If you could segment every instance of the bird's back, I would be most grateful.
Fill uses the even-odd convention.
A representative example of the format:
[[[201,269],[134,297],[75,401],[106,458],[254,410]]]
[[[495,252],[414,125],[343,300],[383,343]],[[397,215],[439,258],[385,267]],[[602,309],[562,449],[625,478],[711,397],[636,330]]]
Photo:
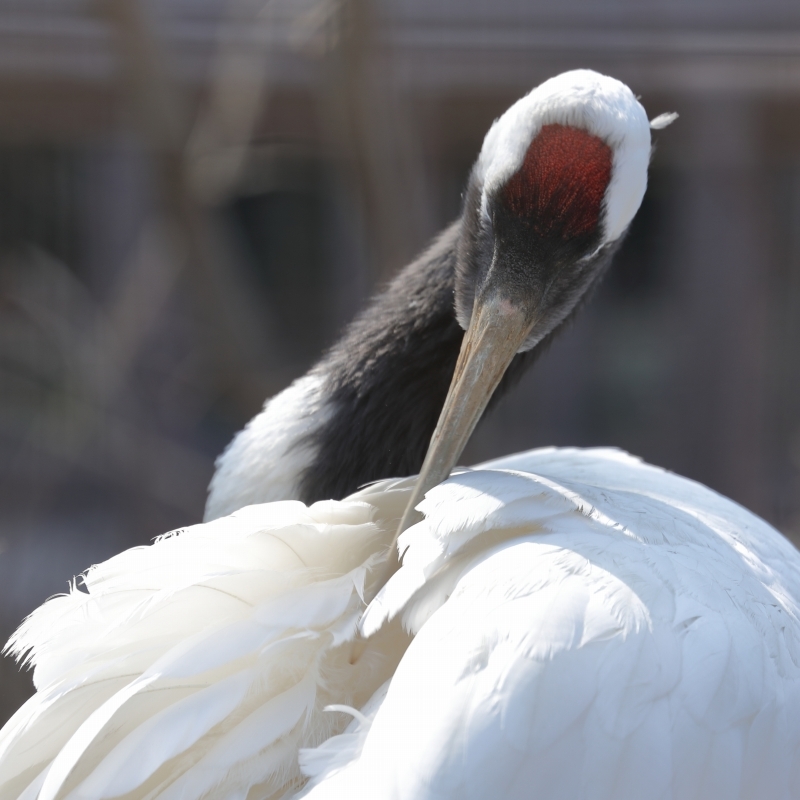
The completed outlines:
[[[358,796],[410,798],[712,798],[766,800],[799,796],[797,752],[800,743],[800,555],[769,525],[711,490],[613,450],[546,450],[525,453],[460,472],[428,493],[422,507],[426,519],[400,537],[403,566],[368,608],[361,622],[366,642],[356,636],[363,582],[375,574],[409,491],[409,481],[379,483],[338,504],[267,503],[120,555],[88,573],[88,590],[50,601],[27,621],[15,639],[16,650],[32,649],[38,693],[0,733],[0,796],[31,798],[265,798],[296,790],[315,798]],[[329,704],[359,707],[367,718],[344,733],[346,714],[322,710]],[[415,635],[409,647],[400,621]],[[303,791],[301,769],[313,779]]]
[[[506,458],[454,477],[429,493],[424,503],[425,520],[400,538],[405,563],[364,616],[368,632],[394,616],[401,616],[416,634],[381,702],[361,733],[359,754],[334,776],[312,762],[324,779],[309,792],[312,799],[362,795],[402,798],[515,798],[641,800],[661,798],[739,800],[800,797],[800,555],[775,530],[740,506],[696,483],[645,464],[618,451],[545,449]]]

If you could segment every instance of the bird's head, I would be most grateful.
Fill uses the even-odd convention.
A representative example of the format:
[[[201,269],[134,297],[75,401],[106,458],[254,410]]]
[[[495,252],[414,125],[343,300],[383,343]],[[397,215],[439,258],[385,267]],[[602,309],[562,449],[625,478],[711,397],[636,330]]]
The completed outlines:
[[[629,226],[644,197],[651,147],[650,128],[668,125],[675,115],[664,115],[650,123],[641,104],[624,83],[588,70],[577,70],[549,79],[516,103],[495,122],[485,138],[466,193],[456,279],[456,314],[465,334],[455,373],[412,498],[401,528],[413,522],[413,508],[427,490],[448,476],[515,353],[531,349],[564,320],[601,274],[611,252]]]
[[[471,176],[465,199],[464,228],[459,254],[456,307],[459,323],[468,331],[475,312],[498,297],[515,307],[525,334],[517,343],[517,350],[529,350],[566,316],[597,276],[605,255],[621,238],[639,207],[646,188],[650,148],[650,124],[643,108],[625,84],[585,69],[562,74],[545,82],[510,107],[490,128]]]

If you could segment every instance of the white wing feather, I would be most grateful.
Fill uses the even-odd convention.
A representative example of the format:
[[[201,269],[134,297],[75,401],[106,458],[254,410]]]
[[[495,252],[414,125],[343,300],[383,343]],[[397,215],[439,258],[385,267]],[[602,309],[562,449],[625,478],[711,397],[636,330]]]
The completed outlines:
[[[129,797],[243,797],[256,785],[261,797],[278,796],[302,780],[297,763],[298,747],[318,744],[347,725],[347,716],[323,711],[330,702],[363,704],[394,668],[404,643],[377,649],[350,665],[351,642],[363,606],[364,584],[383,557],[407,495],[407,482],[386,482],[340,503],[283,502],[245,508],[232,516],[166,535],[149,547],[132,549],[90,569],[83,579],[85,592],[73,586],[69,594],[50,600],[26,620],[8,644],[11,652],[33,664],[37,693],[0,732],[0,796],[48,800]]]
[[[234,516],[181,531],[95,567],[85,575],[86,590],[53,599],[27,619],[9,645],[32,662],[38,692],[0,732],[0,796],[22,800],[189,799],[256,800],[300,793],[315,799],[367,796],[400,800],[518,798],[617,800],[783,800],[800,797],[800,555],[777,532],[742,508],[701,486],[612,450],[546,450],[521,454],[458,473],[429,493],[420,507],[426,518],[400,537],[403,564],[360,619],[367,643],[352,644],[363,609],[363,593],[402,513],[410,481],[379,483],[338,504],[277,503],[243,509]],[[348,728],[345,705],[361,710]],[[415,636],[408,650],[400,622]]]
[[[800,555],[779,534],[751,513],[700,485],[642,463],[616,450],[578,451],[548,449],[491,462],[478,472],[463,472],[429,492],[420,507],[426,519],[400,537],[404,563],[366,612],[362,625],[368,633],[399,616],[416,635],[348,763],[312,780],[305,792],[312,799],[370,796],[414,800],[453,798],[591,798],[595,800],[759,800],[800,797]],[[340,736],[325,743],[333,751]]]

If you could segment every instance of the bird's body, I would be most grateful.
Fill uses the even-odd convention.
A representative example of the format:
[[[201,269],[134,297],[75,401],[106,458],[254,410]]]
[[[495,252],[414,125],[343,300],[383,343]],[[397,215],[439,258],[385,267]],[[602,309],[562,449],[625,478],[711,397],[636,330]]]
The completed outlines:
[[[495,471],[463,472],[431,491],[422,505],[426,520],[402,536],[403,565],[364,616],[367,633],[398,613],[414,635],[366,736],[359,759],[309,793],[314,800],[369,796],[410,800],[522,798],[617,800],[722,800],[800,797],[800,724],[796,712],[800,698],[800,555],[781,536],[747,511],[698,484],[644,464],[618,451],[545,450],[521,454],[485,465]]]
[[[88,589],[49,602],[26,623],[14,645],[35,653],[37,695],[6,727],[0,739],[0,797],[16,797],[51,765],[38,798],[269,798],[300,790],[304,773],[313,776],[308,798],[543,798],[757,800],[798,797],[800,731],[800,554],[775,531],[746,510],[706,488],[615,451],[545,449],[510,457],[453,476],[424,500],[425,520],[404,534],[405,562],[367,612],[365,649],[351,665],[364,587],[376,576],[412,482],[383,482],[341,502],[264,504],[178,533],[147,548],[129,551],[89,571]],[[323,709],[330,704],[364,709],[370,718],[343,734],[349,715]]]
[[[800,554],[769,525],[711,490],[613,450],[538,450],[449,474],[485,407],[519,373],[597,284],[643,196],[651,142],[646,114],[628,88],[598,74],[580,70],[546,82],[505,112],[488,133],[466,192],[463,216],[391,284],[312,371],[272,400],[220,458],[204,522],[90,569],[81,590],[48,601],[14,634],[10,649],[33,663],[37,693],[0,732],[0,798],[23,800],[266,800],[276,798],[415,800],[561,800],[785,800],[800,798]]]

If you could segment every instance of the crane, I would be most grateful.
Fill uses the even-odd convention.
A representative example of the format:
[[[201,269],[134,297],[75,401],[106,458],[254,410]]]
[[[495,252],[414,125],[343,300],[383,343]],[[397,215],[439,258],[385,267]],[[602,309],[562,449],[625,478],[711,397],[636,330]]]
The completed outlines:
[[[757,516],[707,488],[612,449],[539,449],[466,469],[454,468],[469,436],[488,405],[507,388],[600,280],[645,194],[651,130],[670,123],[669,114],[651,121],[626,85],[591,71],[578,69],[546,81],[511,107],[488,132],[467,186],[462,215],[374,301],[309,373],[270,401],[218,460],[204,521],[92,567],[65,595],[51,599],[24,621],[7,647],[33,669],[37,692],[0,731],[0,796],[22,800],[348,798],[555,798],[772,800],[800,797],[800,553]]]

